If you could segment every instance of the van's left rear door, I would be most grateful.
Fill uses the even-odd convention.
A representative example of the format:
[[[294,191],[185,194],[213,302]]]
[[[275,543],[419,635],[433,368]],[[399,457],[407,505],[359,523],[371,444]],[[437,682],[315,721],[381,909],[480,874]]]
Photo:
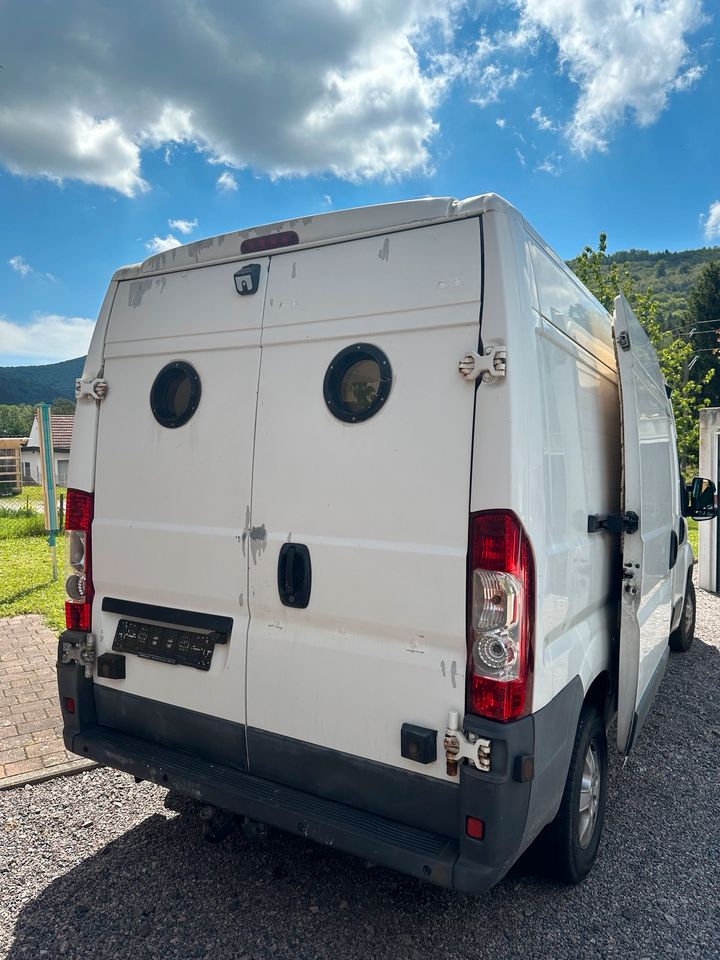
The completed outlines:
[[[239,296],[233,278],[239,264],[212,266],[119,283],[106,337],[104,374],[109,390],[100,407],[93,534],[95,599],[94,622],[100,653],[111,651],[120,620],[161,625],[174,630],[206,632],[219,617],[232,625],[225,642],[215,644],[208,670],[152,659],[153,650],[126,654],[126,680],[95,679],[99,722],[175,746],[196,750],[241,767],[245,765],[245,671],[248,616],[245,529],[249,512],[262,316],[267,278],[267,259],[257,259],[260,271],[256,293]],[[197,373],[201,390],[197,409],[185,424],[175,427],[160,424],[151,410],[151,391],[159,371],[176,360],[190,365]],[[208,717],[231,721],[231,725],[214,724]]]

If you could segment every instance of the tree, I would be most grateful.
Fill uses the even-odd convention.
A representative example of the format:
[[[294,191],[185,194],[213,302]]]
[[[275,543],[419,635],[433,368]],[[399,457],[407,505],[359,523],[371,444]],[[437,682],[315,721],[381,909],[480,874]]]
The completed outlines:
[[[0,404],[0,436],[7,437],[28,437],[33,424],[34,414],[34,408],[28,404]]]
[[[687,323],[695,330],[694,338],[699,349],[697,367],[703,373],[714,370],[717,358],[718,340],[718,332],[720,328],[720,259],[705,264],[688,295]],[[711,381],[707,393],[713,406],[720,406],[720,377]]]
[[[54,400],[51,407],[51,411],[53,415],[74,415],[76,403],[69,399],[60,397]]]
[[[607,259],[607,235],[601,232],[597,251],[588,245],[572,264],[573,271],[609,312],[613,311],[615,297],[621,293],[625,295],[656,349],[661,369],[666,381],[672,392],[672,400],[678,436],[678,449],[683,470],[697,464],[699,437],[698,408],[708,406],[711,402],[705,391],[714,374],[714,366],[700,368],[699,363],[693,364],[697,349],[690,335],[678,336],[675,331],[664,329],[659,317],[659,304],[650,287],[644,294],[637,291],[633,280],[627,269]],[[707,264],[708,268],[717,266],[720,276],[720,264]],[[717,292],[720,299],[720,285]],[[720,311],[714,315],[720,317]]]

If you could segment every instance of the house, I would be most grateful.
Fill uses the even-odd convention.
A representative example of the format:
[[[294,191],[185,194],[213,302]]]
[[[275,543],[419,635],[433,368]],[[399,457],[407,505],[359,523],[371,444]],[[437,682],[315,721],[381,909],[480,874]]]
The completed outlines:
[[[66,487],[70,450],[73,428],[74,417],[70,415],[51,415],[51,421],[53,448],[53,457],[56,483],[57,487]],[[38,423],[36,414],[27,444],[22,451],[22,477],[23,483],[40,483],[42,476],[39,446],[39,438]]]

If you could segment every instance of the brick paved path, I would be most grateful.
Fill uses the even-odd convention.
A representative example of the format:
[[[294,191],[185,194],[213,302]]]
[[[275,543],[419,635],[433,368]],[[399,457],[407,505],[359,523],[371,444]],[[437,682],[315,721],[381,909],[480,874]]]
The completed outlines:
[[[55,666],[57,651],[57,637],[36,614],[0,619],[0,788],[85,768],[91,764],[65,750],[61,735],[62,724],[58,702]]]

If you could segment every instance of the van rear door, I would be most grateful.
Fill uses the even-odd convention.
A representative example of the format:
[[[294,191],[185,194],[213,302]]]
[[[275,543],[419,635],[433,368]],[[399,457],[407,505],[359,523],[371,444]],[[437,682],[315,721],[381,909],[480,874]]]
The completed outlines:
[[[289,783],[307,786],[307,744],[441,778],[446,777],[442,741],[449,710],[464,711],[466,646],[466,565],[474,390],[458,373],[458,361],[478,344],[481,271],[479,220],[469,219],[273,256],[265,309],[253,485],[252,526],[263,535],[251,543],[248,666],[248,751],[251,772]],[[401,727],[405,722],[436,731],[437,759],[426,765],[401,756]],[[362,419],[366,401],[383,396],[373,417]]]
[[[213,647],[211,662],[194,665],[164,662],[146,645],[139,655],[126,655],[126,680],[119,682],[96,677],[99,722],[188,749],[204,738],[203,753],[218,747],[213,730],[198,734],[198,713],[245,724],[245,676],[247,624],[247,551],[243,534],[249,516],[256,400],[260,357],[260,337],[268,260],[253,261],[260,266],[255,294],[239,296],[234,279],[239,264],[217,265],[119,283],[106,337],[104,374],[109,390],[100,407],[93,537],[95,588],[94,621],[101,653],[111,651],[120,621],[158,623],[176,631],[192,633],[191,644],[219,624],[231,625],[230,633]],[[152,387],[163,368],[178,362],[189,365],[197,375],[200,391],[196,410],[184,424],[160,423],[151,407]],[[221,759],[243,766],[245,757],[244,727],[238,726]]]
[[[638,530],[623,535],[617,743],[621,755],[629,754],[650,708],[665,669],[672,612],[672,585],[671,562],[675,489],[674,464],[676,456],[672,426],[672,412],[655,350],[623,295],[615,299],[614,335],[620,382],[623,429],[623,508],[626,525],[632,513],[638,517]]]

